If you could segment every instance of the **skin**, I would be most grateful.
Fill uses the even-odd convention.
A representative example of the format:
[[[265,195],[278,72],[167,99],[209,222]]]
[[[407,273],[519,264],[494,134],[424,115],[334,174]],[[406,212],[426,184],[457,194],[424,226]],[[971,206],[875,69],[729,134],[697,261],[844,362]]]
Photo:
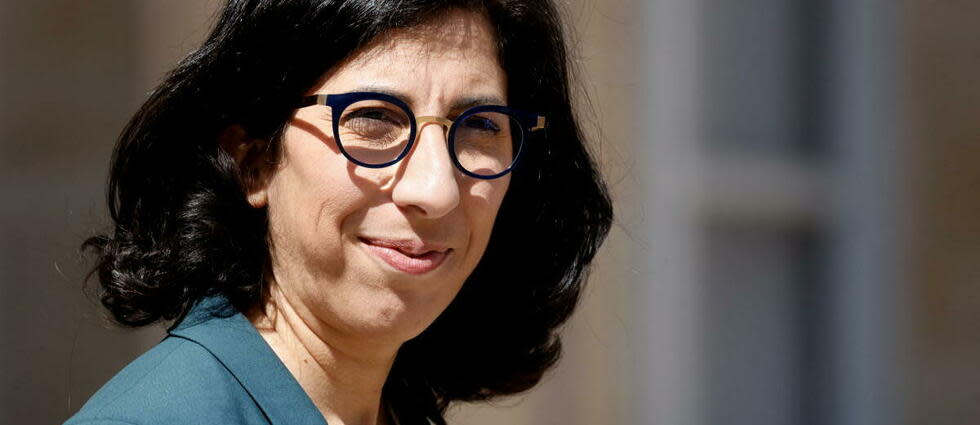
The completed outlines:
[[[433,123],[421,127],[413,152],[396,165],[380,169],[359,168],[339,153],[330,129],[330,109],[324,105],[298,109],[283,135],[283,157],[248,190],[248,200],[256,208],[268,207],[272,263],[267,301],[246,314],[331,424],[383,424],[387,419],[380,409],[382,388],[400,346],[428,327],[453,299],[484,253],[498,209],[509,185],[509,176],[489,181],[470,178],[457,171],[449,159],[444,128]],[[493,30],[486,18],[472,12],[452,11],[419,26],[383,35],[328,72],[313,93],[327,94],[379,89],[400,94],[417,116],[434,115],[453,118],[464,109],[467,98],[506,104],[506,77],[498,61]],[[410,240],[446,250],[447,256],[437,269],[421,274],[406,273],[390,266],[368,248],[363,238]],[[222,144],[240,161],[254,143],[240,131],[227,133]]]

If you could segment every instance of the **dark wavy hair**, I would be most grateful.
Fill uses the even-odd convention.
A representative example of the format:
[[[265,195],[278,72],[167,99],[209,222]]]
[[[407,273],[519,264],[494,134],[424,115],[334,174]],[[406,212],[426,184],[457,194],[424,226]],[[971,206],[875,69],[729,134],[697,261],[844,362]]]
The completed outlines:
[[[508,98],[512,107],[544,114],[549,119],[546,133],[534,140],[513,176],[483,258],[446,311],[424,332],[402,346],[385,385],[383,399],[400,423],[444,423],[443,414],[453,400],[482,400],[523,391],[535,385],[560,356],[561,344],[556,329],[568,318],[577,303],[588,267],[612,222],[612,207],[571,107],[568,60],[559,14],[550,0],[230,0],[205,43],[174,68],[126,126],[114,150],[108,186],[108,206],[114,229],[86,240],[82,248],[97,252],[98,296],[118,324],[138,327],[162,320],[178,320],[202,297],[222,293],[238,311],[247,311],[264,302],[264,275],[270,263],[266,209],[251,208],[243,191],[256,170],[238,165],[217,143],[221,132],[238,124],[253,138],[271,141],[262,155],[277,159],[280,135],[300,99],[314,88],[325,72],[374,38],[396,28],[411,27],[456,7],[486,15],[496,31],[500,61],[508,79]]]

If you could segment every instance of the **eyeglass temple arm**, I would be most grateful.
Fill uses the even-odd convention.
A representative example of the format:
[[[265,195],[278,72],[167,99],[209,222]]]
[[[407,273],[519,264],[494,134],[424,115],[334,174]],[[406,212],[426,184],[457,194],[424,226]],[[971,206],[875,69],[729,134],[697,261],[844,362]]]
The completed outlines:
[[[302,99],[300,101],[296,107],[299,108],[315,105],[327,105],[327,95],[323,94],[318,94],[305,97]]]
[[[537,116],[537,118],[536,125],[531,128],[531,131],[535,131],[539,130],[544,129],[546,124],[546,120],[544,116]]]

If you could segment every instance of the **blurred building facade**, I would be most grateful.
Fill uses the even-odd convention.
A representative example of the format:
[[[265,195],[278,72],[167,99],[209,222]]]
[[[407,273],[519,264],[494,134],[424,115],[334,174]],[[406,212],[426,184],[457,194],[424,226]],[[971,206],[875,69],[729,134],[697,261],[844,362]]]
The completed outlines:
[[[563,2],[581,91],[577,96],[586,130],[602,143],[595,147],[616,201],[618,221],[596,267],[580,311],[566,327],[566,355],[558,368],[530,393],[485,405],[461,406],[452,410],[452,423],[719,425],[723,424],[824,425],[967,424],[980,417],[980,171],[980,28],[980,3],[865,0],[576,0]],[[0,1],[0,237],[0,383],[0,423],[54,423],[65,419],[122,366],[161,338],[161,328],[127,332],[107,327],[93,304],[78,290],[88,264],[75,251],[82,238],[106,225],[102,193],[114,137],[166,70],[204,38],[218,1],[131,2],[46,0],[33,2]]]

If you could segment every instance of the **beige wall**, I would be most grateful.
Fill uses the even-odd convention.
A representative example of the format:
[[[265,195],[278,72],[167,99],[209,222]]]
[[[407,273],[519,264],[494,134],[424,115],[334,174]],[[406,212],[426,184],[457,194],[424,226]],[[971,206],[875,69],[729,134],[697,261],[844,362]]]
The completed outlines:
[[[909,393],[914,408],[913,423],[944,424],[967,424],[980,416],[980,315],[980,25],[980,3],[968,1],[941,2],[909,1],[905,11],[908,79],[906,106],[913,152],[910,182],[914,194],[912,255],[914,291],[911,295],[913,326],[911,330],[912,352],[911,389]]]

